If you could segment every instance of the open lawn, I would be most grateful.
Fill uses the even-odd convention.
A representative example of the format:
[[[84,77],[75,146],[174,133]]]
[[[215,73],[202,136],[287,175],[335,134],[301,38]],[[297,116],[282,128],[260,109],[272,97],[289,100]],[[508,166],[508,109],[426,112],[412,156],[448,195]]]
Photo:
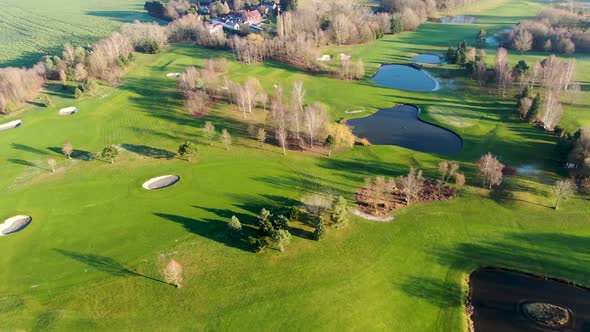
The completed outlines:
[[[99,94],[76,101],[56,86],[49,87],[55,105],[48,109],[28,105],[23,112],[0,118],[3,122],[24,119],[23,127],[0,132],[0,220],[19,213],[34,216],[30,226],[18,234],[0,238],[0,330],[279,330],[344,330],[465,331],[467,327],[463,306],[467,275],[479,265],[496,265],[553,276],[590,285],[590,198],[581,196],[563,203],[559,212],[553,211],[549,184],[563,172],[549,157],[556,138],[518,120],[511,100],[501,100],[475,87],[471,80],[459,77],[452,66],[430,69],[435,76],[448,71],[454,78],[435,93],[411,93],[377,87],[368,80],[350,82],[309,74],[278,63],[247,65],[231,62],[229,76],[237,81],[257,76],[269,92],[275,83],[288,87],[295,80],[305,81],[306,102],[321,101],[327,105],[334,120],[347,116],[345,110],[366,109],[359,117],[397,103],[415,103],[423,108],[423,118],[458,132],[465,141],[465,151],[451,155],[433,155],[391,146],[360,147],[331,157],[292,151],[284,157],[277,146],[260,147],[246,134],[247,124],[263,120],[267,113],[260,109],[246,119],[235,109],[221,102],[204,118],[192,119],[183,110],[175,79],[166,77],[167,73],[181,72],[187,65],[200,65],[205,58],[224,56],[231,60],[231,54],[184,45],[170,47],[158,55],[140,55],[120,87],[101,86]],[[315,192],[343,195],[350,200],[366,176],[401,176],[412,164],[425,170],[426,175],[436,176],[436,164],[442,159],[459,160],[471,186],[455,201],[410,206],[396,213],[394,222],[384,224],[357,219],[340,229],[329,228],[327,238],[319,242],[311,240],[312,228],[298,223],[291,225],[294,238],[283,254],[271,249],[256,255],[248,243],[229,241],[225,234],[226,223],[233,214],[244,224],[247,234],[254,234],[255,217],[262,207],[277,209],[296,204],[302,195]],[[425,24],[419,31],[386,38],[370,45],[336,48],[326,52],[345,51],[364,58],[369,74],[381,63],[404,61],[415,53],[443,51],[449,43],[473,36],[479,27]],[[543,176],[519,176],[506,179],[513,196],[493,201],[475,178],[474,161],[489,150],[511,167],[536,164]],[[535,13],[539,6],[533,2],[485,0],[493,4],[478,14],[498,29]],[[172,256],[185,266],[186,286],[178,290],[160,281],[159,264]],[[227,128],[235,140],[228,152],[218,143],[208,146],[201,129],[205,121],[212,121],[218,129]],[[182,177],[177,185],[160,191],[144,191],[140,185],[146,180],[167,173]],[[199,143],[201,155],[191,163],[171,156],[185,139]],[[121,145],[121,154],[114,164],[87,158],[109,143]],[[587,91],[577,107],[567,108],[571,121],[590,124]],[[71,161],[62,157],[58,149],[69,140],[76,150]],[[587,59],[578,62],[585,91],[590,78]],[[59,108],[76,105],[81,111],[73,116],[58,116]],[[49,172],[48,157],[58,159],[57,173]]]
[[[75,45],[91,44],[100,38],[107,36],[124,22],[131,22],[135,20],[154,20],[145,14],[142,1],[134,0],[86,0],[82,1],[62,0],[0,0],[0,67],[11,66],[30,66],[40,60],[43,55],[60,54],[63,44],[69,42]]]

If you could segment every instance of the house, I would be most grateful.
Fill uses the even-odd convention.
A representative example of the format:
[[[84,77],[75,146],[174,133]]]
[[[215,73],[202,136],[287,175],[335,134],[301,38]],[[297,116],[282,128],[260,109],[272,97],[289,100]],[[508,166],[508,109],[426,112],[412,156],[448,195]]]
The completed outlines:
[[[222,24],[218,23],[212,23],[211,25],[210,23],[207,27],[208,30],[210,35],[214,35],[223,32],[223,28]]]
[[[261,13],[257,10],[250,10],[252,11],[248,11],[243,14],[242,13],[241,19],[243,22],[251,25],[255,25],[260,24],[263,20]]]

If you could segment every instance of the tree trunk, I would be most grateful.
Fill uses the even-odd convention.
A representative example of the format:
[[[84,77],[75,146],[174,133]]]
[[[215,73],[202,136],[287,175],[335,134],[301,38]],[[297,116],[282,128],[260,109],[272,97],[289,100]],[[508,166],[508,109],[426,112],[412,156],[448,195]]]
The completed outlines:
[[[560,200],[560,198],[557,198],[554,210],[557,211],[559,206]]]

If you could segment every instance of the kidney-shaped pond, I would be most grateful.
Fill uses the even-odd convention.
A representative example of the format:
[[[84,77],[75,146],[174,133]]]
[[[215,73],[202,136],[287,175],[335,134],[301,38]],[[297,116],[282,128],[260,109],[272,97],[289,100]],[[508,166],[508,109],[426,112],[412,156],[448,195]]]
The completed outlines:
[[[455,133],[446,129],[418,119],[419,108],[413,105],[403,105],[395,107],[383,109],[370,116],[363,118],[351,119],[346,122],[351,127],[354,134],[358,137],[363,138],[367,138],[371,144],[382,145],[395,145],[411,149],[417,151],[435,153],[453,153],[462,151],[463,147],[463,140]]]
[[[505,332],[530,331],[590,331],[590,291],[558,281],[536,277],[527,274],[491,268],[484,268],[474,271],[469,277],[471,301],[474,308],[472,319],[476,332],[501,331]]]
[[[411,91],[422,92],[428,92],[438,90],[439,86],[438,82],[429,74],[426,71],[419,69],[412,65],[391,64],[387,65],[382,65],[372,78],[372,81],[379,85],[389,88]]]

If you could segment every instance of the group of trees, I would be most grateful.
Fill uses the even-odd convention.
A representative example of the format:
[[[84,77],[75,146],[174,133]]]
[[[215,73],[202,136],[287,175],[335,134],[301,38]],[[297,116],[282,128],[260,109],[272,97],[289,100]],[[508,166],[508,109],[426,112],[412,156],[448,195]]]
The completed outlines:
[[[501,37],[501,44],[506,47],[522,52],[531,50],[560,53],[590,52],[590,38],[587,32],[586,34],[587,24],[586,18],[582,15],[559,9],[544,9],[535,20],[530,20],[521,22],[511,31]]]
[[[12,109],[17,107],[28,100],[34,97],[40,89],[43,83],[41,76],[34,69],[26,69],[12,68],[0,68],[0,113],[7,113]]]
[[[576,71],[576,59],[570,58],[565,64],[553,55],[549,57],[541,62],[535,63],[534,68],[530,69],[525,65],[521,65],[519,79],[521,87],[521,91],[518,97],[517,106],[522,119],[538,124],[547,130],[552,131],[556,129],[563,114],[563,109],[561,103],[562,94],[567,91],[572,92],[580,92],[580,85],[573,80],[574,75]],[[537,94],[532,94],[535,89]]]
[[[383,10],[394,14],[395,17],[399,17],[404,28],[404,30],[412,31],[418,28],[421,23],[427,20],[427,18],[435,16],[439,10],[446,10],[462,6],[468,3],[474,2],[478,0],[380,0],[381,6]]]
[[[190,13],[196,13],[198,9],[198,2],[194,2],[187,0],[172,0],[165,3],[159,0],[151,0],[144,3],[144,8],[148,13],[149,15],[159,19],[171,21],[184,16]]]
[[[137,21],[125,24],[121,27],[121,33],[129,38],[136,50],[150,54],[154,54],[160,52],[163,47],[168,43],[168,39],[169,31],[167,27],[158,24],[154,22],[148,22],[144,23]]]

